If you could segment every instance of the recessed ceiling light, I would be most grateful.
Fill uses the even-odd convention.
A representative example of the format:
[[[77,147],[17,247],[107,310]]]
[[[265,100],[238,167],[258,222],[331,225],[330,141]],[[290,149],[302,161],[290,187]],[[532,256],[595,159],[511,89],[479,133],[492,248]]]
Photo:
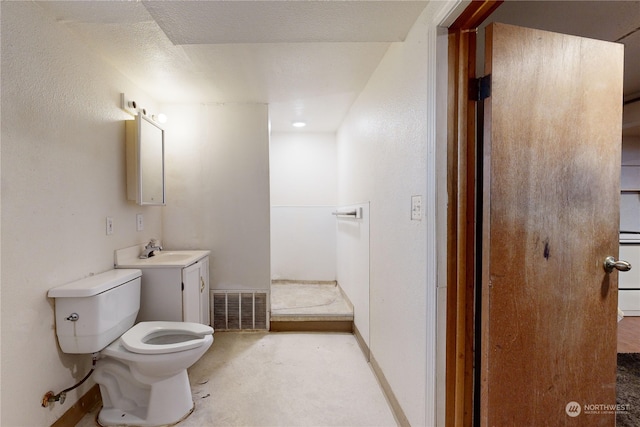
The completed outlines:
[[[307,125],[306,122],[302,121],[294,121],[293,123],[292,121],[292,126],[298,128],[302,128],[306,126]]]

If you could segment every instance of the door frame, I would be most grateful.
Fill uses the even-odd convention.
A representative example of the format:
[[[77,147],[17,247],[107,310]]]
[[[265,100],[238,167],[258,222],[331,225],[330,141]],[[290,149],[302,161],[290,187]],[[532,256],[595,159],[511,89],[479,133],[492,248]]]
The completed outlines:
[[[476,78],[476,58],[477,28],[502,4],[504,0],[473,0],[449,28],[448,43],[447,152],[447,178],[448,198],[447,221],[447,254],[446,349],[445,422],[447,426],[471,426],[473,422],[474,389],[473,370],[474,361],[475,297],[475,279],[478,269],[476,262],[476,138],[476,101],[470,99],[470,82]]]

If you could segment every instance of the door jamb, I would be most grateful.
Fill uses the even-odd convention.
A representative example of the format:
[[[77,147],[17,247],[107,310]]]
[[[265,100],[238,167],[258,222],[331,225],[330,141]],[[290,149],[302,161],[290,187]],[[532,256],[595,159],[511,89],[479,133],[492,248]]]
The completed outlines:
[[[476,39],[478,27],[504,0],[473,0],[449,28],[448,58],[447,165],[448,208],[447,215],[447,303],[446,362],[446,396],[445,421],[447,426],[471,426],[473,422],[473,374],[474,318],[476,262],[475,234],[476,230],[475,178],[476,172],[476,101],[469,99],[470,81],[476,78]]]

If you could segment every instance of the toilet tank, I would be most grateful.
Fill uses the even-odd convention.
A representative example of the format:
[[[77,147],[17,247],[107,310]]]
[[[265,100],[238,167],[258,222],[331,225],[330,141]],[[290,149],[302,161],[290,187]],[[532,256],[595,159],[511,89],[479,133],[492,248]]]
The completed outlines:
[[[136,269],[115,269],[48,290],[48,297],[55,298],[55,310],[56,332],[59,344],[63,352],[85,354],[99,352],[134,325],[140,306],[140,293],[141,271]]]

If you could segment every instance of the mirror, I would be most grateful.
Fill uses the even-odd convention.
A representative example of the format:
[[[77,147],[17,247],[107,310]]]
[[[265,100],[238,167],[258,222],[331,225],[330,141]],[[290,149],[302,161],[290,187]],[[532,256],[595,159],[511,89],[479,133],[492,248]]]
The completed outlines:
[[[142,205],[165,205],[164,155],[164,130],[149,118],[139,113],[134,120],[126,121],[127,193],[128,199]]]

